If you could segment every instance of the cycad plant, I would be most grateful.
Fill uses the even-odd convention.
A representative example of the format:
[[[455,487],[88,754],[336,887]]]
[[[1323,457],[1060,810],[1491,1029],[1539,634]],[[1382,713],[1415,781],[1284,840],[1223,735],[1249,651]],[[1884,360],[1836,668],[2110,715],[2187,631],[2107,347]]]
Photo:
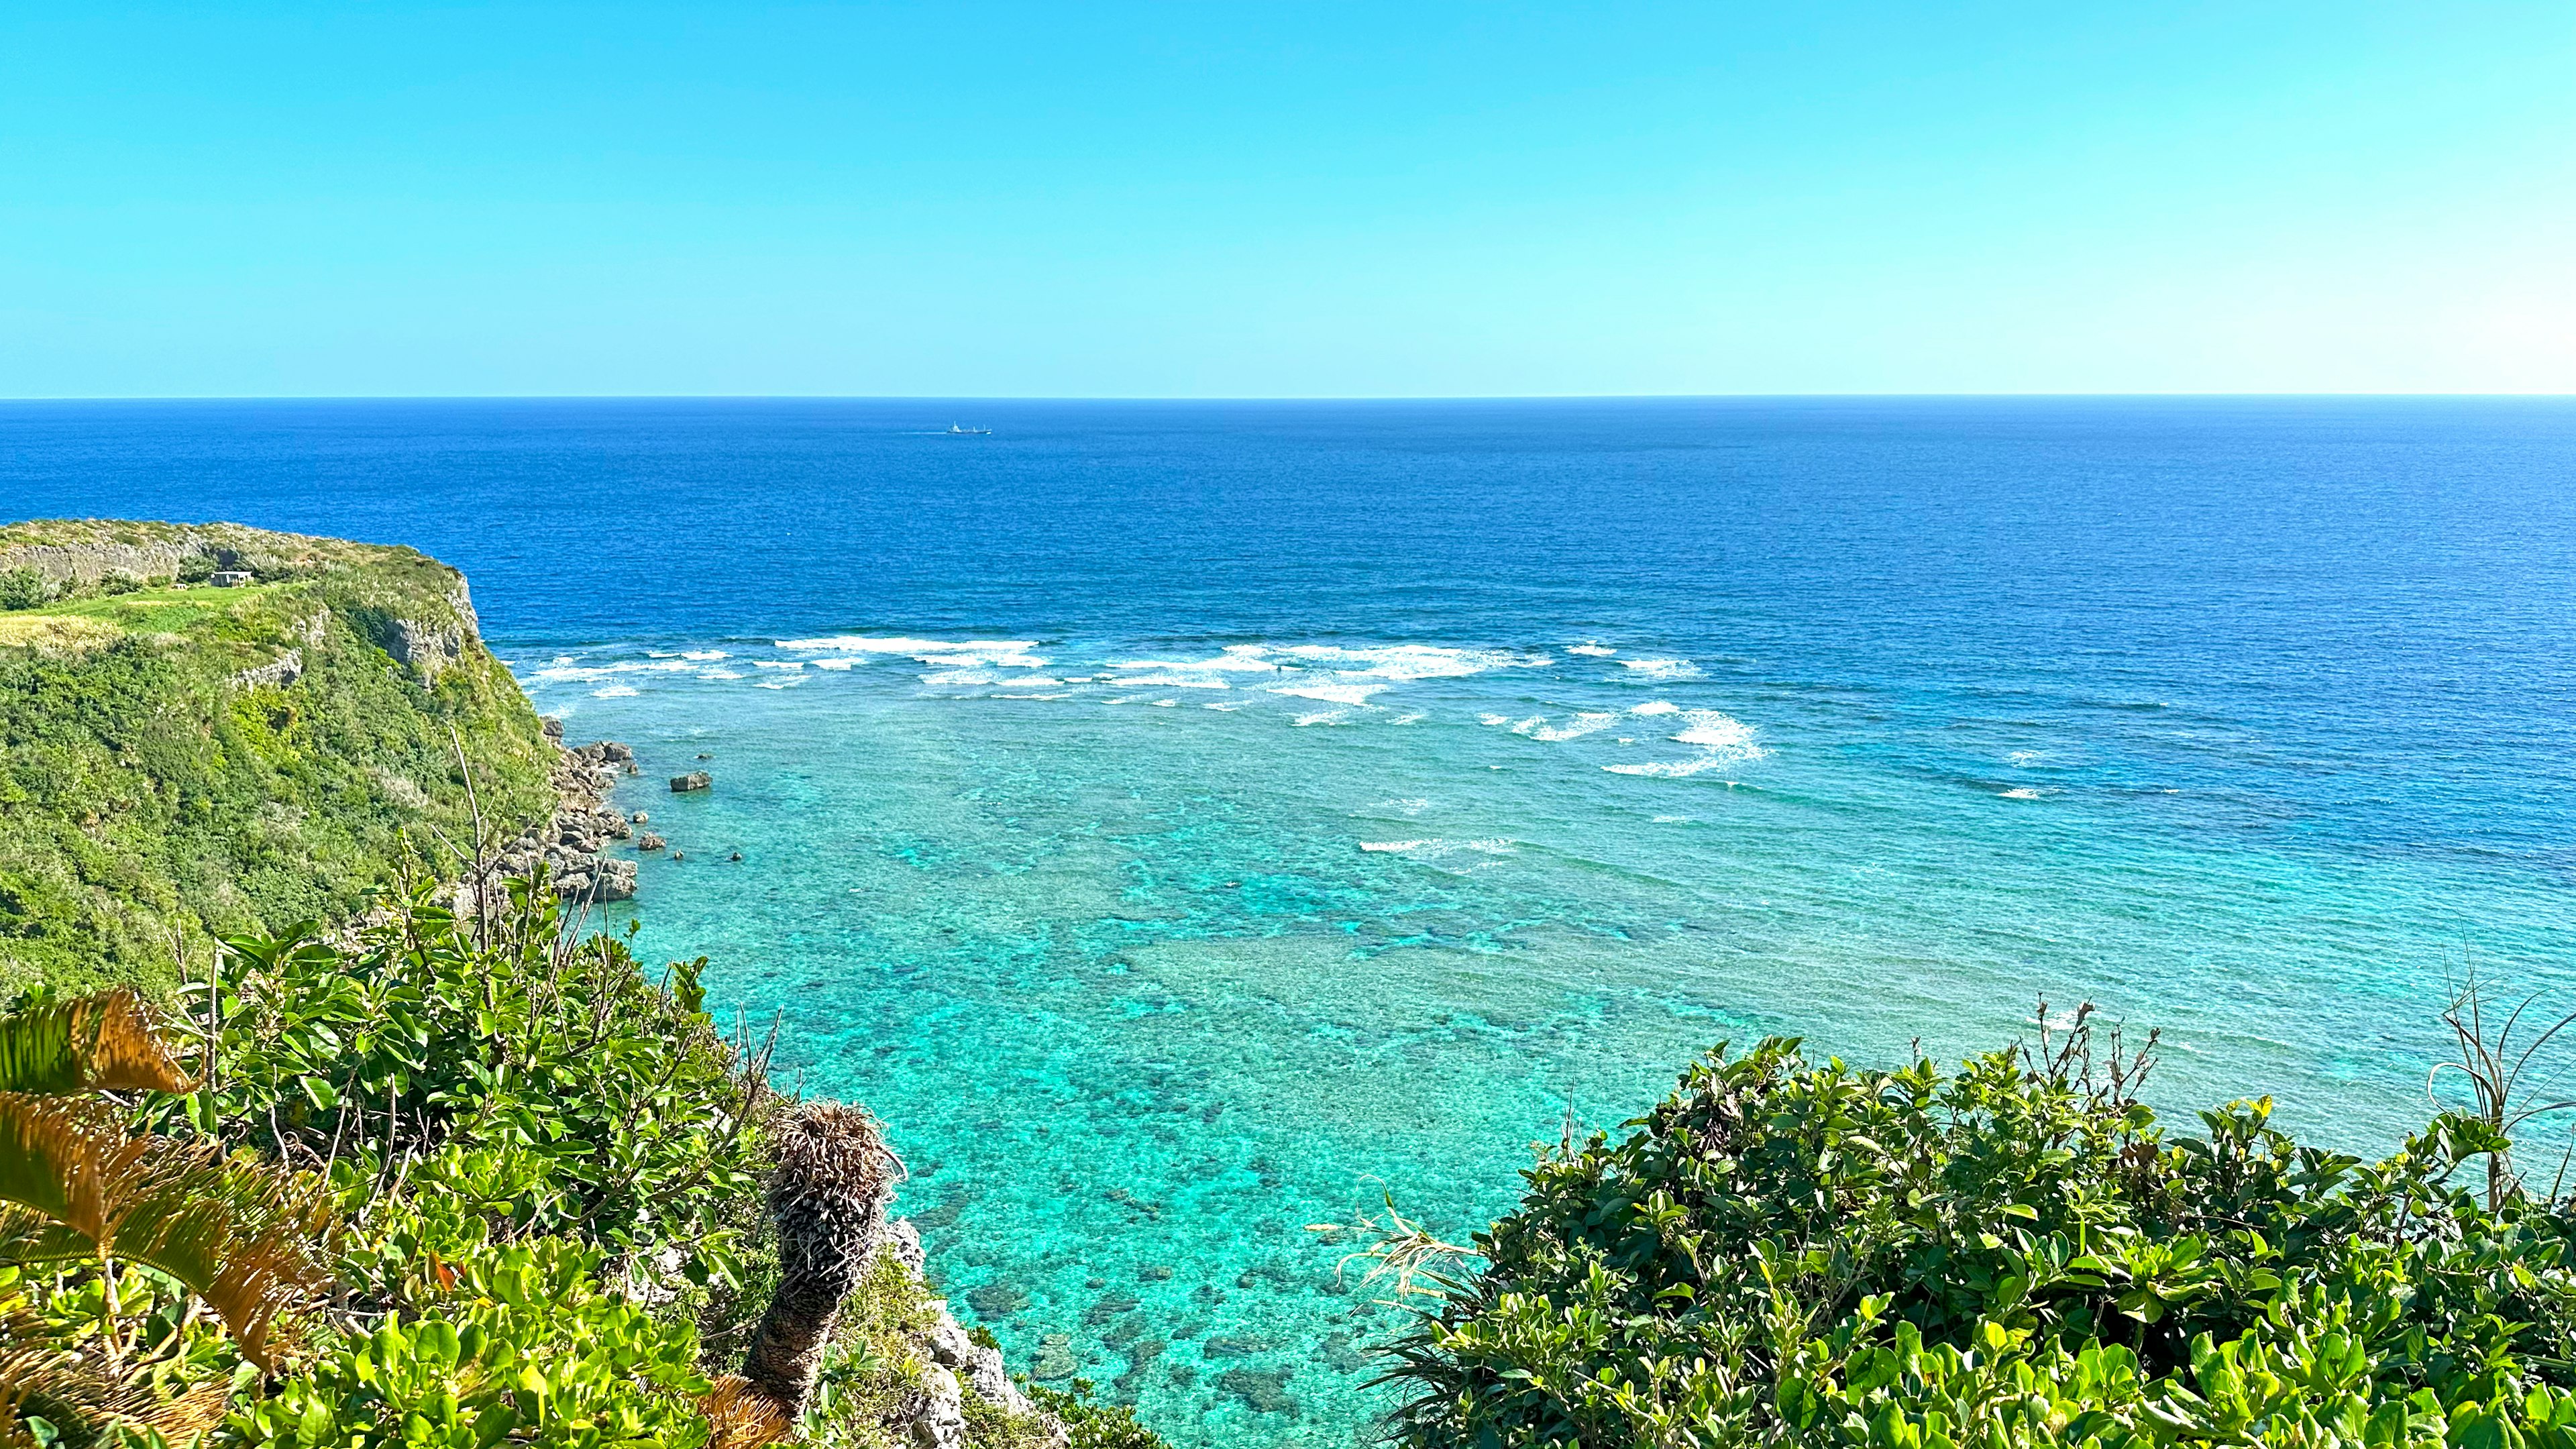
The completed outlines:
[[[317,1183],[256,1161],[226,1158],[215,1144],[140,1131],[131,1106],[110,1093],[181,1093],[191,1087],[131,992],[121,991],[41,1004],[0,1019],[0,1266],[24,1272],[95,1273],[100,1291],[96,1330],[69,1338],[22,1308],[4,1328],[9,1347],[0,1356],[0,1435],[19,1436],[31,1405],[112,1426],[121,1423],[164,1432],[198,1428],[220,1402],[137,1394],[129,1382],[143,1370],[127,1337],[133,1306],[120,1300],[129,1267],[139,1267],[183,1292],[222,1323],[240,1357],[264,1369],[275,1365],[281,1318],[328,1279],[321,1260],[331,1232],[331,1211]]]
[[[886,1211],[900,1168],[875,1119],[863,1108],[824,1100],[803,1104],[775,1128],[776,1165],[769,1181],[768,1204],[778,1235],[781,1281],[753,1337],[743,1372],[751,1390],[769,1400],[790,1423],[806,1410],[821,1359],[842,1305],[858,1287],[885,1232]]]

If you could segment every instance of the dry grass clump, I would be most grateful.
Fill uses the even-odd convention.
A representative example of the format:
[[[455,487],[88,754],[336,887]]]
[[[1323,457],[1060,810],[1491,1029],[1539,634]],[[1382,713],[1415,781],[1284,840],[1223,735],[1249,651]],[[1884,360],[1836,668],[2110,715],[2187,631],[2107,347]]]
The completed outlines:
[[[125,631],[109,620],[77,615],[29,614],[0,614],[0,649],[20,649],[48,658],[72,657],[92,653],[116,641]]]

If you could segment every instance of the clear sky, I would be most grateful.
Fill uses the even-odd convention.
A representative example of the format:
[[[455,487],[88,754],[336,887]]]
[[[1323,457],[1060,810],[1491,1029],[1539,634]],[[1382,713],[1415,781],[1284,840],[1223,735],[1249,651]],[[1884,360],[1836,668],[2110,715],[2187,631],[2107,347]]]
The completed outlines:
[[[2576,3],[1895,3],[1049,4],[167,5],[0,0],[0,395],[725,394],[1286,396],[2099,391],[2576,391]]]

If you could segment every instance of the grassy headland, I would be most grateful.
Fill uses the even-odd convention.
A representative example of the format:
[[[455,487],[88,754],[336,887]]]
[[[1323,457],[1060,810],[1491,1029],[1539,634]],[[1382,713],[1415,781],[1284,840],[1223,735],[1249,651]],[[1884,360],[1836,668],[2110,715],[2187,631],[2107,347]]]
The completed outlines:
[[[215,937],[346,917],[394,879],[406,848],[443,866],[441,842],[471,842],[475,809],[502,836],[549,810],[552,750],[523,694],[481,643],[462,575],[414,550],[218,526],[47,519],[0,528],[0,996],[41,979],[73,989],[131,982],[158,996],[172,985],[176,943],[209,950]]]

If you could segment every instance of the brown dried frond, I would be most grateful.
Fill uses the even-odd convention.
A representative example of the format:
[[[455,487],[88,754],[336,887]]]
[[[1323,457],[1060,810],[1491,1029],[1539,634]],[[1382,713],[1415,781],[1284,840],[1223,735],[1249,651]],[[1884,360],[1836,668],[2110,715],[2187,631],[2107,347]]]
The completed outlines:
[[[40,1006],[0,1019],[0,1090],[55,1095],[104,1090],[190,1091],[192,1083],[163,1046],[139,998],[128,989],[120,989]]]
[[[39,1449],[24,1421],[30,1400],[40,1401],[49,1417],[71,1416],[93,1432],[114,1427],[152,1431],[171,1444],[183,1444],[200,1437],[224,1418],[232,1388],[228,1377],[209,1377],[168,1398],[156,1397],[148,1382],[120,1381],[66,1346],[47,1337],[45,1324],[29,1313],[0,1314],[0,1449]]]
[[[706,1449],[761,1449],[788,1438],[793,1426],[779,1406],[741,1375],[724,1375],[698,1401],[711,1427]]]
[[[1362,1213],[1351,1223],[1308,1224],[1307,1229],[1329,1242],[1349,1233],[1368,1244],[1343,1256],[1336,1264],[1336,1281],[1342,1280],[1352,1262],[1367,1260],[1371,1265],[1359,1284],[1363,1289],[1391,1277],[1394,1298],[1382,1301],[1401,1307],[1414,1295],[1441,1292],[1442,1271],[1458,1260],[1478,1256],[1474,1248],[1447,1242],[1429,1231],[1422,1223],[1406,1218],[1393,1204],[1391,1193],[1383,1194],[1385,1219]]]
[[[271,1336],[278,1317],[305,1302],[329,1280],[322,1260],[335,1224],[328,1196],[319,1181],[252,1161],[224,1159],[213,1145],[131,1132],[112,1103],[0,1092],[0,1200],[28,1208],[41,1222],[18,1220],[7,1227],[8,1254],[23,1262],[108,1256],[148,1264],[184,1284],[220,1316],[245,1357],[264,1368],[274,1366]]]

